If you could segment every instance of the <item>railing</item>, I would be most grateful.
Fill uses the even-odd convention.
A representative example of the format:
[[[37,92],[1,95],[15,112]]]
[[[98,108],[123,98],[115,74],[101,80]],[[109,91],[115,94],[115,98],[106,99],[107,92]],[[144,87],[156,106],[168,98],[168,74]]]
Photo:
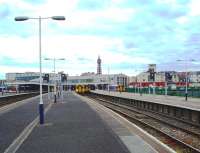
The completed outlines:
[[[185,94],[185,89],[183,88],[178,88],[175,90],[169,89],[168,87],[167,95],[172,96],[183,96],[184,98]],[[192,87],[188,88],[188,95],[189,97],[193,97],[200,98],[200,88],[197,88]],[[126,88],[126,92],[138,93],[141,92],[144,94],[149,94],[149,88]],[[161,95],[165,95],[165,89],[156,88],[155,90],[155,94]],[[154,89],[150,89],[150,94],[154,93],[153,92],[152,90]]]

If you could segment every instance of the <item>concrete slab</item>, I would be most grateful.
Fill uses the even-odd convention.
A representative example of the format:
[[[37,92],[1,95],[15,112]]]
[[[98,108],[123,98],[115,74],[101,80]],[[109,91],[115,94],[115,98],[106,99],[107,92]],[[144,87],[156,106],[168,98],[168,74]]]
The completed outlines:
[[[132,153],[155,153],[156,151],[142,139],[139,136],[135,135],[133,136],[122,136],[120,137],[122,140],[126,145],[131,152]]]

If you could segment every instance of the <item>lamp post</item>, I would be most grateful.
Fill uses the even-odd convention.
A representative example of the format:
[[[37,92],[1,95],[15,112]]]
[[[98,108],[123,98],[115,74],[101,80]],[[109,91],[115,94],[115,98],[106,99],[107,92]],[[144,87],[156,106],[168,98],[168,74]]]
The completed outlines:
[[[44,17],[40,17],[42,16],[36,17],[32,17],[22,16],[18,16],[20,17],[15,17],[15,21],[23,21],[31,19],[35,19],[39,21],[39,59],[40,67],[39,65],[40,69],[40,97],[39,108],[40,124],[43,124],[44,122],[44,109],[42,95],[42,67],[41,52],[41,20],[44,19],[62,20],[65,20],[65,17],[64,16],[60,16]]]
[[[65,60],[65,58],[46,58],[43,60],[52,60],[54,64],[54,103],[56,103],[56,64],[55,66],[56,62],[56,61],[61,60]]]
[[[139,85],[137,82],[137,86],[138,92],[140,95],[141,97],[143,93],[142,90],[143,92],[142,79],[139,79],[140,74],[141,74],[144,72],[142,72],[138,75],[136,77],[138,82],[138,78],[139,80]],[[142,69],[138,70],[135,70],[135,72],[136,72],[145,71]],[[136,92],[136,84],[135,86],[135,94]]]
[[[188,82],[188,73],[187,68],[188,62],[192,62],[196,60],[193,59],[189,60],[180,60],[180,59],[176,61],[181,62],[185,62],[185,68],[186,74],[186,78],[185,83],[186,81],[185,90],[185,101],[187,101],[188,97],[188,84],[187,86]]]
[[[110,92],[110,67],[108,65],[108,92]]]

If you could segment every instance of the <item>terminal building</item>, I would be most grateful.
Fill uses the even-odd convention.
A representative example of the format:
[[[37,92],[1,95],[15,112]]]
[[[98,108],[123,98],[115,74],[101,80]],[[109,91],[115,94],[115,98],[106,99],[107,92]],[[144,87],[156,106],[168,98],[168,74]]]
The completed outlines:
[[[126,87],[128,86],[128,76],[127,76],[123,74],[109,74],[111,75],[105,74],[99,74],[99,75],[92,73],[88,73],[88,75],[73,76],[69,76],[66,74],[67,77],[66,82],[62,83],[67,86],[69,87],[67,88],[72,88],[76,85],[91,85],[99,89],[107,89],[109,85],[111,89],[113,86],[122,85]],[[6,76],[6,80],[9,82],[18,84],[16,83],[18,83],[25,84],[23,83],[30,84],[34,84],[34,83],[38,85],[39,83],[39,73],[35,72],[26,72],[24,73],[7,73]],[[61,83],[61,74],[63,73],[53,74],[55,73],[50,73],[49,76],[49,84],[54,84],[56,81],[56,85],[57,84]],[[42,75],[45,76],[45,73]],[[46,83],[44,80],[43,83]]]
[[[129,86],[137,87],[139,86],[146,87],[153,86],[162,87],[166,86],[166,82],[168,85],[185,86],[186,84],[186,77],[189,86],[200,86],[200,71],[192,72],[185,72],[167,71],[156,71],[156,64],[149,64],[149,66],[148,70],[139,74],[135,77],[132,77],[131,81],[129,82]]]
[[[0,80],[0,92],[2,92],[6,87],[6,80]]]
[[[35,81],[37,82],[40,76],[40,73],[38,72],[27,72],[23,73],[6,73],[6,79],[8,82],[19,81],[19,82],[22,81],[30,81],[34,82]],[[44,75],[47,74],[49,75],[49,80],[59,80],[60,74],[62,73],[55,73],[57,74],[52,73],[42,73],[42,77],[46,76]]]
[[[98,56],[97,63],[97,73],[91,72],[82,73],[80,76],[69,76],[63,72],[57,73],[56,74],[52,73],[44,73],[42,74],[43,78],[43,85],[48,86],[48,85],[53,86],[54,84],[61,85],[61,84],[66,87],[64,88],[70,89],[74,89],[76,85],[88,85],[92,87],[94,89],[102,89],[104,90],[109,89],[113,90],[116,86],[121,85],[125,87],[129,86],[128,85],[128,78],[129,77],[124,74],[102,74],[101,61],[100,56]],[[12,84],[19,85],[20,83],[20,87],[26,87],[31,86],[32,88],[35,84],[39,89],[39,81],[40,73],[38,72],[27,72],[23,73],[7,73],[6,76],[6,80]],[[66,80],[63,82],[61,79],[63,74],[66,75]],[[47,79],[44,79],[47,74],[48,76],[48,84],[46,80]],[[35,86],[34,89],[36,88]]]
[[[111,75],[105,74],[94,75],[76,76],[68,76],[67,81],[67,85],[72,86],[79,84],[86,85],[93,85],[96,87],[94,88],[103,89],[108,89],[108,87],[112,88],[118,85],[124,85],[122,86],[127,87],[128,85],[128,76],[127,76],[123,74],[109,74]]]

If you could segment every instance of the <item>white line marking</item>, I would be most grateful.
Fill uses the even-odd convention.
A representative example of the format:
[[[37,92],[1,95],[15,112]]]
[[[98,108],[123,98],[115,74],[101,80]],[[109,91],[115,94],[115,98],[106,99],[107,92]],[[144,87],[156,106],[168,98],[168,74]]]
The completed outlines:
[[[126,122],[133,127],[137,129],[143,133],[147,136],[149,137],[154,141],[165,148],[167,150],[172,153],[176,153],[173,149],[168,146],[160,141],[161,140],[156,139],[156,138],[145,131],[125,118],[121,116],[115,112],[110,109],[106,108],[106,107],[95,102],[93,101],[95,100],[91,100],[85,97],[81,97],[81,96],[75,93],[73,94],[77,96],[78,96],[78,97],[86,102],[89,102],[94,104],[100,109],[105,111],[106,110],[111,116],[117,120],[123,125],[122,121],[120,121],[120,119],[118,118],[120,118]],[[129,130],[131,133],[131,129],[128,127],[127,127]]]
[[[39,116],[37,116],[22,132],[20,134],[12,143],[4,152],[5,153],[15,153],[19,148],[25,140],[26,140],[33,130],[38,123],[39,121]],[[45,110],[44,114],[45,112],[45,115],[47,111],[51,108],[52,104],[53,103],[50,103]]]

